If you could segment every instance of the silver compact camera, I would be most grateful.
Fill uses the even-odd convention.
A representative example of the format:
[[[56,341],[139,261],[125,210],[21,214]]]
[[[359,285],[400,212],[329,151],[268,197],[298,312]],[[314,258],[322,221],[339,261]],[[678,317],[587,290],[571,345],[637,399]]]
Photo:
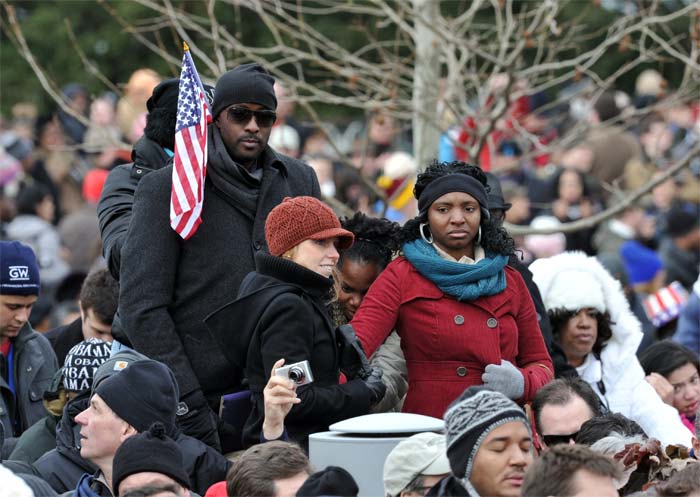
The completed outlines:
[[[303,361],[278,368],[275,371],[275,376],[285,377],[293,381],[298,386],[306,385],[313,382],[313,375],[308,360]]]

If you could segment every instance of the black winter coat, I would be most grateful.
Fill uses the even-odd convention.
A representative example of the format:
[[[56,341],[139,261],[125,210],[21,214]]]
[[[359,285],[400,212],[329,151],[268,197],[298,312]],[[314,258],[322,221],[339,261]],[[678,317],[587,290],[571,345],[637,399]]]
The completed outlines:
[[[228,333],[221,333],[223,349],[229,351],[232,363],[237,364],[241,356],[240,351],[246,351],[245,370],[251,392],[252,410],[244,429],[244,446],[259,444],[264,416],[263,390],[269,378],[272,367],[277,360],[284,357],[286,365],[308,360],[314,377],[314,383],[299,387],[297,393],[302,402],[293,407],[285,420],[285,426],[290,439],[305,445],[309,434],[327,430],[329,425],[340,420],[369,413],[370,392],[361,380],[353,380],[343,385],[339,385],[339,360],[335,330],[328,316],[324,300],[328,297],[332,284],[331,280],[288,260],[260,252],[255,258],[257,271],[250,273],[243,281],[236,301],[224,307],[216,318],[215,329],[221,330],[228,323]],[[236,330],[231,329],[231,322],[237,323]]]
[[[209,176],[206,180],[201,224],[195,234],[185,241],[170,227],[169,214],[172,179],[172,166],[150,173],[140,181],[136,194],[127,239],[122,249],[119,312],[121,323],[133,348],[151,358],[165,363],[175,374],[182,398],[201,389],[210,401],[241,388],[241,372],[232,370],[217,342],[204,324],[204,318],[234,298],[245,275],[255,269],[254,254],[266,248],[264,226],[267,214],[287,196],[321,196],[314,170],[300,161],[278,154],[267,146],[259,159],[263,172],[254,221],[245,215],[238,204],[216,187]],[[114,330],[115,339],[122,340],[118,330]]]
[[[121,249],[125,240],[131,218],[135,192],[141,178],[154,170],[160,169],[166,166],[170,158],[160,144],[144,136],[136,142],[132,151],[132,163],[117,166],[111,171],[106,180],[97,207],[97,212],[103,248],[103,255],[113,277],[118,280],[121,257]]]

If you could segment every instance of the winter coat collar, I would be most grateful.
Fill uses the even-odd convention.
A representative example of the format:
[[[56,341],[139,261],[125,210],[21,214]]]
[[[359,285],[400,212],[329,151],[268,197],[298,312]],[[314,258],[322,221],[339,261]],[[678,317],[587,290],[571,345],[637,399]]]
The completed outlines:
[[[142,136],[134,145],[132,152],[132,160],[135,166],[142,167],[153,170],[159,169],[165,166],[169,160],[169,156],[158,143],[144,136]]]
[[[255,256],[255,261],[257,270],[260,274],[273,277],[283,282],[292,284],[298,286],[317,300],[320,300],[327,296],[333,285],[333,280],[319,274],[289,260],[280,257],[276,257],[259,251]]]

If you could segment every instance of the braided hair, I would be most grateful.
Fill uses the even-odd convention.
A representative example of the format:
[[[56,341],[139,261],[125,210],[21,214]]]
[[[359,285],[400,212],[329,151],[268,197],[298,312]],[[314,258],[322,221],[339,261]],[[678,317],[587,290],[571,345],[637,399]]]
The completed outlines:
[[[430,183],[439,178],[451,174],[465,174],[474,178],[483,184],[488,194],[490,189],[488,185],[486,176],[480,168],[460,161],[446,162],[439,162],[435,160],[423,172],[418,175],[414,188],[414,195],[417,200],[423,191]],[[481,228],[482,232],[481,245],[487,253],[500,255],[511,256],[515,253],[515,244],[513,240],[504,229],[482,213],[488,210],[488,206],[482,206]],[[422,213],[413,219],[406,222],[403,227],[399,236],[400,243],[403,244],[414,240],[420,237],[419,224],[428,222],[427,213]]]
[[[340,219],[342,227],[355,235],[355,242],[351,247],[341,253],[337,266],[341,269],[345,260],[355,261],[364,265],[371,264],[382,270],[388,265],[394,254],[400,249],[399,240],[400,226],[396,223],[383,219],[370,217],[358,212],[353,217]]]

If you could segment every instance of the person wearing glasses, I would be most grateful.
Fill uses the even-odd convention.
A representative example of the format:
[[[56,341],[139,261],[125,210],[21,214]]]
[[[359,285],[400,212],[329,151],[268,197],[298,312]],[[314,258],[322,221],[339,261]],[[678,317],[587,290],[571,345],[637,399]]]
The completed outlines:
[[[545,449],[557,444],[568,444],[576,442],[578,433],[585,422],[600,415],[603,407],[595,392],[583,379],[577,378],[561,378],[553,380],[538,391],[532,403],[532,408],[535,426],[541,447]]]
[[[578,376],[588,383],[609,411],[621,414],[638,423],[648,435],[661,441],[664,445],[673,444],[691,447],[691,433],[685,428],[673,407],[665,403],[645,378],[645,374],[636,355],[642,337],[641,324],[632,312],[621,286],[595,257],[591,257],[582,252],[566,252],[552,257],[539,259],[530,265],[534,280],[541,293],[551,322],[554,338],[564,352],[568,364],[574,368]]]
[[[128,235],[121,252],[119,313],[123,332],[114,337],[152,358],[167,364],[175,373],[180,393],[178,419],[184,432],[228,453],[240,446],[240,435],[234,428],[219,421],[217,414],[222,396],[241,390],[241,372],[231,370],[223,353],[203,321],[207,316],[234,298],[245,275],[255,269],[254,255],[267,249],[264,228],[266,216],[287,196],[320,196],[320,189],[314,171],[304,163],[280,154],[267,145],[275,119],[277,102],[273,87],[274,79],[261,65],[252,63],[239,66],[223,74],[216,82],[211,110],[213,121],[208,128],[208,157],[201,224],[194,235],[184,241],[170,226],[169,212],[172,184],[172,165],[150,173],[141,180],[136,193]]]

